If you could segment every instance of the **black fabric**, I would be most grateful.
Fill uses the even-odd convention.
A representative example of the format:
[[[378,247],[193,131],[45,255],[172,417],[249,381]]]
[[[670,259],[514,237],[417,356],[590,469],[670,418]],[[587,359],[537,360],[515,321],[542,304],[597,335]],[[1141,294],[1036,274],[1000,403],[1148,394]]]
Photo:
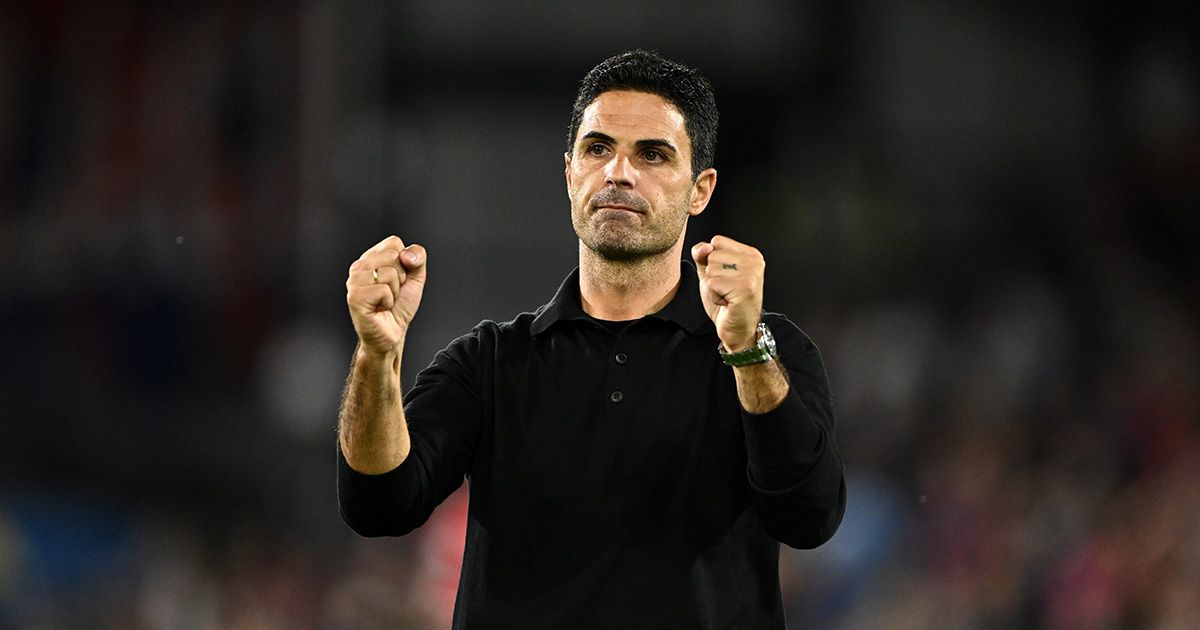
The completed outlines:
[[[402,535],[423,524],[435,507],[468,477],[470,496],[466,544],[454,628],[784,628],[778,573],[778,542],[805,549],[826,542],[840,523],[846,502],[843,469],[835,448],[834,421],[828,385],[819,351],[803,332],[781,315],[765,313],[793,387],[782,405],[772,412],[753,416],[740,408],[732,369],[719,360],[715,330],[701,306],[694,269],[685,260],[679,292],[664,310],[631,323],[616,336],[600,327],[580,307],[577,270],[566,279],[550,304],[505,323],[486,321],[448,345],[418,377],[404,400],[413,450],[401,467],[381,475],[364,475],[349,468],[339,450],[339,499],[344,520],[362,535]]]
[[[634,320],[622,321],[603,320],[595,318],[589,318],[594,322],[606,330],[613,335],[617,335],[624,331]]]

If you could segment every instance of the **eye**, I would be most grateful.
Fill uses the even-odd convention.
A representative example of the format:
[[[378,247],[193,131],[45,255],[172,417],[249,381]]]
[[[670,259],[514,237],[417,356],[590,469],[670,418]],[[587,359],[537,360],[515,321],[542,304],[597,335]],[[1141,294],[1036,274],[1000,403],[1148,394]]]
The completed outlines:
[[[603,156],[607,151],[607,147],[603,143],[597,142],[592,144],[585,148],[585,152],[593,156]]]
[[[654,163],[664,161],[665,157],[662,153],[654,149],[648,149],[641,154],[644,160]]]

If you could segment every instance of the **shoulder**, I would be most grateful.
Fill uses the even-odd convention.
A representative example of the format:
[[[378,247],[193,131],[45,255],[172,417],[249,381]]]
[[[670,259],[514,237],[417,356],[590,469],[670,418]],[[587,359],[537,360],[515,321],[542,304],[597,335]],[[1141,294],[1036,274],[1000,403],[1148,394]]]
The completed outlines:
[[[489,319],[482,320],[478,323],[468,332],[460,336],[449,343],[446,350],[459,349],[475,351],[482,349],[512,342],[527,343],[532,335],[533,322],[545,306],[533,312],[522,312],[510,320],[501,322]]]

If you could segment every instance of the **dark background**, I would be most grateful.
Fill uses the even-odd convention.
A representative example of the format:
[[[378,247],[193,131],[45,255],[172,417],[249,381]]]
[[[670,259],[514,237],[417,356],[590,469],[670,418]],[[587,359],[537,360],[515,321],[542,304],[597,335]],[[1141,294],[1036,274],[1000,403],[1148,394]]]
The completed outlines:
[[[768,261],[766,308],[787,313],[822,347],[832,382],[851,503],[837,537],[816,552],[785,551],[780,565],[790,622],[796,628],[1197,627],[1200,616],[1200,58],[1183,3],[841,2],[508,2],[408,0],[334,3],[215,2],[192,8],[144,3],[7,2],[0,14],[0,628],[445,628],[461,546],[462,496],[457,496],[419,533],[397,540],[359,540],[339,521],[334,492],[335,413],[354,338],[343,300],[345,271],[360,252],[392,232],[429,248],[430,283],[406,352],[406,382],[443,345],[484,318],[503,320],[545,302],[576,261],[561,161],[576,82],[597,62],[628,47],[652,48],[702,70],[714,82],[722,114],[716,199],[690,227],[688,245],[719,232],[760,247]]]

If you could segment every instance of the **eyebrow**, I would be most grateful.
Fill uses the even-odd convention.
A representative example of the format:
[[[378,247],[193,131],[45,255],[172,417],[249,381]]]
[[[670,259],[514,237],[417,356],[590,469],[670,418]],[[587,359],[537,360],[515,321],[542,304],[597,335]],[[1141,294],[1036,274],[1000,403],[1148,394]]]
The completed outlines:
[[[645,139],[639,140],[634,143],[635,148],[639,149],[650,148],[658,148],[665,149],[673,154],[678,154],[678,149],[669,141],[665,139],[658,138],[654,139]],[[580,138],[583,139],[595,139],[612,144],[617,144],[616,140],[608,135],[598,131],[589,131]]]

